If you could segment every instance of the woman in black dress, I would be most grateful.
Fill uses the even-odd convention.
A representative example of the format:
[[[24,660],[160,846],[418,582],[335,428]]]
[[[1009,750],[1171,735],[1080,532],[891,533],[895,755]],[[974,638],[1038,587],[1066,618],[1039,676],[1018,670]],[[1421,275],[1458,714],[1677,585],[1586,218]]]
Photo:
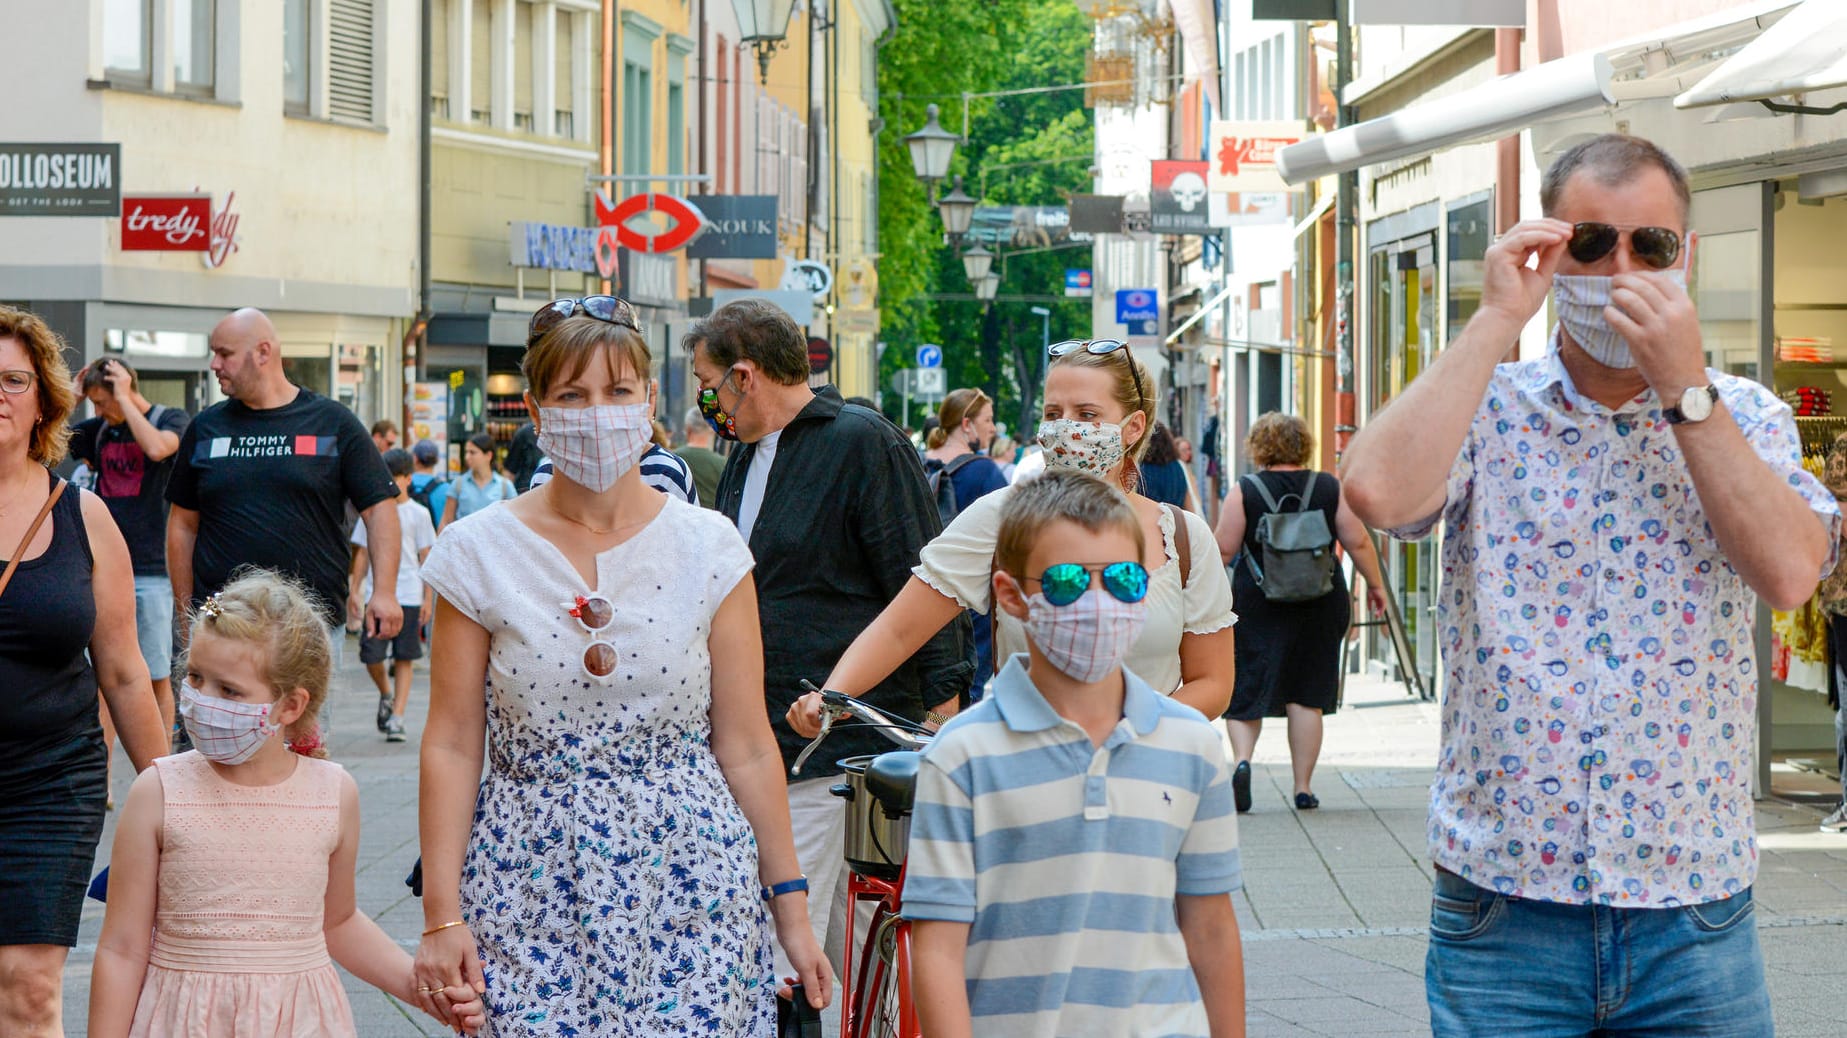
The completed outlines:
[[[138,771],[167,750],[164,731],[136,636],[132,566],[125,543],[100,498],[67,485],[30,539],[25,536],[61,481],[49,471],[64,455],[75,394],[60,342],[40,318],[0,305],[0,557],[0,566],[21,559],[0,595],[0,906],[0,1035],[61,1036],[61,974],[69,948],[76,944],[82,902],[103,825],[106,757],[97,705],[99,686],[130,759]]]
[[[1311,509],[1319,509],[1367,582],[1369,604],[1376,613],[1385,607],[1378,557],[1364,525],[1348,508],[1335,476],[1305,468],[1315,445],[1306,423],[1299,417],[1270,412],[1254,421],[1246,442],[1247,454],[1260,471],[1238,482],[1243,507],[1226,502],[1215,530],[1222,558],[1235,565],[1234,601],[1239,614],[1234,695],[1225,716],[1237,761],[1232,780],[1237,811],[1251,809],[1251,758],[1265,717],[1287,717],[1296,808],[1306,810],[1320,806],[1311,783],[1322,740],[1322,717],[1337,708],[1339,647],[1351,620],[1351,603],[1344,575],[1336,568],[1334,586],[1322,597],[1302,602],[1271,602],[1240,555],[1256,552],[1255,527],[1269,507],[1250,480],[1259,480],[1284,510],[1296,509],[1301,494],[1307,493]]]

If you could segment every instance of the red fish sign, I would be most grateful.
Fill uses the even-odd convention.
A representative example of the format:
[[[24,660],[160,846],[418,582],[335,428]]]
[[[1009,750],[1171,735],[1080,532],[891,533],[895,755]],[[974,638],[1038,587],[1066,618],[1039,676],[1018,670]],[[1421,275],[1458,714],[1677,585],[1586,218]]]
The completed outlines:
[[[617,241],[622,247],[638,252],[654,254],[671,252],[683,248],[707,228],[707,220],[697,207],[685,199],[668,194],[646,193],[632,196],[613,206],[599,193],[594,197],[598,226],[612,230]],[[654,213],[662,214],[667,220],[666,230],[651,234],[636,229],[629,224],[635,217]]]

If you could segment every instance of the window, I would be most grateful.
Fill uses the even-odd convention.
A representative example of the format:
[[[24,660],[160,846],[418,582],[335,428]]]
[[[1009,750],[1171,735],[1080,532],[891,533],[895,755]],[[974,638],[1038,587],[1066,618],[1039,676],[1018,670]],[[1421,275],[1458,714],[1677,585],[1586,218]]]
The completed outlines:
[[[514,3],[512,100],[514,129],[531,134],[535,129],[534,106],[534,83],[533,74],[535,45],[533,7],[529,2]]]
[[[491,12],[492,0],[466,0],[470,5],[471,18],[467,28],[470,57],[469,64],[469,121],[486,125],[492,122],[492,79],[493,23]]]
[[[294,114],[306,114],[310,108],[310,81],[309,58],[311,45],[309,0],[284,0],[283,9],[284,92],[285,110]]]
[[[667,92],[667,172],[676,175],[684,173],[685,146],[684,85],[679,83],[670,83]]]
[[[434,118],[450,119],[450,76],[451,18],[449,0],[431,0],[431,56],[430,73],[431,105]]]
[[[724,81],[724,74],[731,66],[728,47],[723,35],[716,37],[715,48],[715,65],[720,73],[720,81],[716,84],[715,97],[715,132],[716,160],[714,169],[716,193],[725,194],[732,188],[729,165],[730,148],[729,143],[731,109],[730,102],[730,84]]]
[[[625,61],[623,85],[623,133],[622,166],[623,172],[632,174],[651,173],[652,107],[652,76],[648,69],[631,61]]]
[[[552,95],[553,115],[552,133],[560,137],[575,137],[574,116],[574,96],[575,92],[574,73],[577,67],[576,15],[560,9],[553,18],[554,46],[553,53],[553,91]]]
[[[104,15],[104,64],[110,78],[146,83],[151,78],[151,57],[152,0],[106,0]]]
[[[375,17],[373,0],[329,0],[328,76],[328,113],[335,118],[370,123],[374,122]]]
[[[215,0],[172,0],[173,34],[172,48],[173,80],[176,89],[183,92],[210,94],[214,83],[215,52],[214,41]]]

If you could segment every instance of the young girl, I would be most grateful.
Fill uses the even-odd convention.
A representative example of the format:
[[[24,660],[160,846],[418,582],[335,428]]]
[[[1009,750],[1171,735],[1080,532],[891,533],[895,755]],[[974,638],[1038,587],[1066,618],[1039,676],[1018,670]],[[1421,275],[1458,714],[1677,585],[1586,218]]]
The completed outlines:
[[[157,760],[132,786],[114,839],[107,910],[93,970],[89,1030],[91,1036],[183,1036],[187,1038],[350,1036],[356,1033],[352,1011],[330,957],[361,979],[408,1003],[420,1005],[409,956],[354,904],[354,873],[359,830],[357,787],[345,770],[324,758],[314,720],[327,691],[331,653],[321,616],[300,587],[270,571],[256,570],[237,578],[196,610],[178,709],[196,749]],[[456,986],[432,1001],[448,1009],[447,1025],[475,1030],[485,1023],[478,992]]]

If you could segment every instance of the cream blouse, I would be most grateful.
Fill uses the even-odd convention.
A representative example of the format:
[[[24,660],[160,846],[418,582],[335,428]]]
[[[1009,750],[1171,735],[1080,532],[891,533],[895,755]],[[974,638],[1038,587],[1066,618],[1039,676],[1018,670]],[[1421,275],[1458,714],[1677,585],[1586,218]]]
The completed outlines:
[[[1202,517],[1182,511],[1188,525],[1191,574],[1182,588],[1172,514],[1163,508],[1159,521],[1166,561],[1151,573],[1144,630],[1125,658],[1127,668],[1163,694],[1170,694],[1181,685],[1180,641],[1183,633],[1210,634],[1235,624],[1231,584],[1220,560],[1214,533]],[[990,577],[1003,507],[1013,488],[1007,487],[985,495],[960,512],[943,533],[923,548],[913,574],[964,607],[987,613],[990,607]],[[993,658],[1000,661],[1028,649],[1023,624],[1004,611],[1000,613]]]

